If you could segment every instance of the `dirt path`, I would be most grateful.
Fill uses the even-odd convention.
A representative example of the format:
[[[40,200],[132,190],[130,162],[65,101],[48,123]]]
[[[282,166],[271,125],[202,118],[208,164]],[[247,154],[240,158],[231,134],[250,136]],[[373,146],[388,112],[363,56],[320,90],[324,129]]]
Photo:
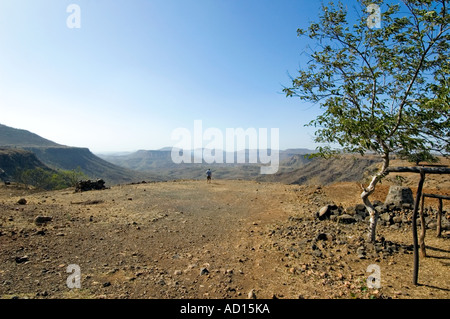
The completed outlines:
[[[410,268],[411,256],[406,248],[401,253],[380,255],[361,260],[354,255],[359,243],[359,234],[364,233],[365,225],[337,226],[329,221],[317,222],[313,217],[313,212],[329,200],[326,189],[269,183],[215,180],[210,185],[203,181],[182,181],[116,186],[106,190],[75,193],[71,190],[30,194],[24,191],[4,187],[0,189],[0,296],[4,298],[18,297],[37,298],[247,298],[251,292],[258,298],[351,298],[355,297],[434,298],[448,298],[450,294],[448,271],[450,253],[447,239],[430,238],[429,244],[437,249],[433,252],[437,258],[424,261],[423,274],[427,284],[418,288],[411,287],[409,278],[403,274]],[[367,290],[364,284],[366,267],[375,262],[383,268],[383,287],[375,292]],[[68,265],[79,265],[81,273],[81,289],[68,288],[66,280],[71,274],[66,272]],[[380,234],[397,243],[407,245],[410,233],[380,229]],[[33,221],[37,215],[53,217],[51,221],[37,226]],[[318,242],[315,237],[322,233],[328,233],[330,240]],[[319,256],[311,247],[317,244],[323,253]],[[27,198],[27,205],[16,204],[21,197]]]
[[[7,194],[1,208],[2,226],[1,247],[0,294],[5,295],[57,297],[156,298],[203,298],[246,297],[251,285],[248,281],[255,267],[263,268],[251,255],[254,250],[251,239],[253,234],[265,219],[275,217],[267,213],[283,214],[281,209],[274,210],[270,203],[279,187],[256,183],[236,181],[216,181],[208,185],[204,182],[180,181],[174,182],[117,186],[107,190],[76,193],[65,191],[26,195],[27,205],[21,206],[16,203],[21,194]],[[80,265],[82,289],[69,290],[66,286],[66,269],[69,264]],[[33,220],[37,215],[51,216],[53,221],[41,226],[34,225]],[[17,263],[16,258],[25,257],[29,261]]]

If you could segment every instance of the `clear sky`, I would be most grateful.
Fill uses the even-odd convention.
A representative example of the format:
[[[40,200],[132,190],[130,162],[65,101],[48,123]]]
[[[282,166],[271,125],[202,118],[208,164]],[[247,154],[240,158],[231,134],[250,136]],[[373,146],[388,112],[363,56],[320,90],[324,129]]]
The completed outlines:
[[[301,54],[308,44],[295,33],[299,27],[306,28],[309,21],[317,21],[321,1],[311,0],[1,0],[0,5],[0,123],[6,125],[31,131],[60,144],[90,148],[92,152],[131,151],[142,149],[155,149],[175,145],[170,134],[179,126],[193,131],[194,120],[201,120],[204,129],[212,127],[225,131],[226,128],[279,128],[280,149],[307,147],[314,149],[313,130],[303,126],[318,115],[320,107],[308,105],[295,98],[287,98],[282,92],[282,87],[291,85],[288,73],[295,75],[304,56]],[[70,3],[80,7],[80,28],[69,28],[66,21],[72,12],[65,12]],[[356,1],[347,0],[349,6],[356,5]]]

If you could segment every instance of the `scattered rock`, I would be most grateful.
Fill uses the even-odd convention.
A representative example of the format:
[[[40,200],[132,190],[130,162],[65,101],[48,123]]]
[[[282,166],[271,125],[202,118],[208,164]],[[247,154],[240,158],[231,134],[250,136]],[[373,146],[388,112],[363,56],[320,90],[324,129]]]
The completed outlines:
[[[256,295],[254,291],[254,289],[252,289],[248,294],[248,299],[256,299]]]
[[[200,273],[200,275],[205,275],[209,274],[209,272],[207,268],[201,268]]]
[[[326,233],[321,233],[317,235],[316,240],[322,240],[324,241],[328,239],[328,237]]]
[[[403,203],[402,205],[402,209],[405,210],[413,210],[413,203]]]
[[[24,256],[20,257],[16,257],[15,259],[16,263],[20,264],[29,261],[29,257],[27,256]]]
[[[323,206],[319,211],[317,216],[319,220],[323,220],[329,218],[331,210],[330,207],[330,205],[325,205],[327,206]]]
[[[160,279],[157,283],[162,286],[166,285],[166,282],[162,279]]]
[[[352,207],[348,207],[345,211],[345,213],[350,215],[352,216],[356,215],[357,211],[355,207],[356,206],[350,206]]]
[[[391,210],[396,209],[401,210],[404,203],[405,204],[410,204],[411,208],[414,203],[413,193],[411,189],[409,187],[395,186],[391,186],[389,190],[389,192],[386,198],[385,203],[386,206],[390,207]],[[394,207],[391,206],[393,205]]]
[[[388,206],[382,205],[380,206],[374,206],[376,212],[379,214],[387,213],[389,211],[387,207]]]
[[[365,259],[366,257],[366,253],[365,248],[364,246],[360,246],[359,248],[358,246],[357,252],[356,250],[357,256],[360,259]]]
[[[27,204],[27,200],[24,198],[22,198],[18,200],[17,203],[17,204],[22,205],[26,205]]]
[[[53,218],[49,216],[37,216],[34,221],[35,224],[38,225],[46,223],[52,221]]]
[[[348,214],[344,214],[338,217],[338,223],[347,224],[351,224],[356,222],[356,219],[352,216]]]
[[[324,206],[316,213],[316,217],[320,220],[330,219],[331,217],[332,216],[339,215],[342,213],[343,209],[342,207],[338,207],[337,205],[333,204],[329,204]]]
[[[87,180],[86,181],[82,180],[76,183],[75,188],[75,192],[80,192],[94,190],[102,190],[106,188],[105,185],[105,181],[101,179],[99,179],[95,181]]]
[[[388,213],[384,213],[380,215],[380,219],[387,223],[389,225],[393,223],[393,221],[391,215]]]
[[[396,223],[402,223],[403,218],[401,217],[403,216],[394,216],[392,219],[393,222]]]

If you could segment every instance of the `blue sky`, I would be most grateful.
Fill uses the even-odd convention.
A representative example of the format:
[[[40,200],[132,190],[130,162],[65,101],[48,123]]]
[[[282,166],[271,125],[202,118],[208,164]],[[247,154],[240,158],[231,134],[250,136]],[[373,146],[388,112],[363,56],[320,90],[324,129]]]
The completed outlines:
[[[226,128],[280,128],[280,149],[303,147],[314,148],[312,128],[303,127],[320,113],[319,107],[306,104],[295,98],[287,98],[282,92],[283,85],[290,85],[289,73],[294,76],[304,58],[301,54],[308,44],[297,36],[296,30],[317,19],[321,2],[307,0],[24,0],[2,0],[0,4],[0,124],[28,130],[61,144],[90,148],[93,152],[130,151],[141,149],[157,149],[175,144],[170,135],[178,126],[193,130],[194,120],[202,120],[204,129],[211,127],[218,128],[224,132]],[[66,20],[71,14],[65,11],[70,4],[76,4],[80,7],[81,28],[67,28]],[[356,1],[348,0],[349,6],[356,5]]]

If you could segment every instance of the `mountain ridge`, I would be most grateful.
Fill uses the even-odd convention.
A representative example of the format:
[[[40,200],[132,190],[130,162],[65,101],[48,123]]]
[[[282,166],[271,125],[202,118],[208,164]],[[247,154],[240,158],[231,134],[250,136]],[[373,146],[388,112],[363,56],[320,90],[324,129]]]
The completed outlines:
[[[37,159],[51,169],[71,170],[80,168],[85,174],[91,178],[101,178],[105,180],[108,185],[115,184],[136,182],[144,180],[160,181],[161,179],[157,174],[138,172],[134,171],[118,166],[106,161],[95,155],[87,148],[73,147],[63,145],[53,142],[27,130],[14,128],[0,124],[0,147],[12,149],[21,149],[33,153]]]
[[[21,147],[19,148],[28,147],[68,147],[49,140],[44,138],[36,134],[24,129],[15,128],[0,124],[0,146],[11,147]]]

